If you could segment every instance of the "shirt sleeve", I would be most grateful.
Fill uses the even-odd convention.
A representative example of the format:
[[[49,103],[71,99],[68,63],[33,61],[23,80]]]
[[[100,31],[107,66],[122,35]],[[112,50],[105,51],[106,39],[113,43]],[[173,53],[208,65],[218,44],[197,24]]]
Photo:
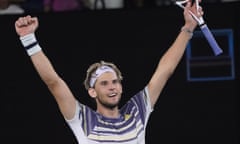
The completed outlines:
[[[151,106],[150,98],[149,97],[148,89],[146,86],[144,89],[140,91],[136,94],[124,105],[122,111],[128,113],[132,113],[133,110],[134,112],[136,117],[139,117],[136,119],[141,119],[142,122],[145,127],[146,127],[147,123],[148,120],[150,115],[153,110]]]
[[[82,125],[82,117],[80,116],[82,112],[82,107],[81,102],[80,104],[77,100],[76,103],[77,103],[76,105],[76,109],[74,117],[71,119],[66,119],[65,117],[65,120],[69,126],[72,130],[76,138],[80,144],[85,144],[89,143],[87,141],[87,137],[85,133],[84,132]]]

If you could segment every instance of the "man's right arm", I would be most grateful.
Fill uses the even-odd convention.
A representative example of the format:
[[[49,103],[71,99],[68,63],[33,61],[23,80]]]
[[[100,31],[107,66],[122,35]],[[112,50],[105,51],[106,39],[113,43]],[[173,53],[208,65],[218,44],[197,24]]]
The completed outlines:
[[[21,17],[16,21],[15,26],[17,34],[19,35],[22,43],[31,59],[32,62],[36,70],[41,78],[47,86],[50,91],[53,95],[56,100],[61,112],[66,119],[70,119],[74,117],[76,106],[76,100],[66,83],[59,76],[54,69],[51,63],[42,50],[37,41],[35,37],[34,33],[38,26],[38,19],[35,17],[28,16],[24,17]]]

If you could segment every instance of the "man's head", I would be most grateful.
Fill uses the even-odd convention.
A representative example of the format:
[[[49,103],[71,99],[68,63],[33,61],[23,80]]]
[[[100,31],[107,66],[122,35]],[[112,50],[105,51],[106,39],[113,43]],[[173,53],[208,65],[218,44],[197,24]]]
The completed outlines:
[[[90,96],[96,100],[97,106],[100,109],[104,107],[108,109],[117,108],[118,105],[121,98],[122,90],[122,84],[121,86],[122,76],[120,70],[112,63],[107,62],[103,61],[101,61],[91,65],[87,71],[87,75],[84,84]]]
[[[88,68],[86,77],[84,81],[84,85],[87,91],[89,88],[93,88],[95,85],[96,81],[99,76],[105,72],[115,72],[119,81],[122,81],[123,78],[121,73],[117,66],[114,64],[110,62],[100,61],[101,62],[97,62],[89,66],[89,68]]]

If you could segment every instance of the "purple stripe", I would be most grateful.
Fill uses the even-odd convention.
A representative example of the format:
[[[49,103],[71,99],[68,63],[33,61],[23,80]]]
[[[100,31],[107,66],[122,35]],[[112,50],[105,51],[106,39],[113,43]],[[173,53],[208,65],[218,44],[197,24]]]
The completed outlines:
[[[79,116],[83,118],[83,121],[82,126],[86,135],[92,134],[95,135],[99,135],[97,134],[104,135],[109,135],[126,134],[132,131],[136,131],[137,125],[138,124],[140,120],[141,126],[139,130],[137,135],[139,135],[139,133],[143,132],[144,128],[146,113],[146,96],[144,92],[144,90],[142,90],[133,97],[120,109],[121,117],[117,118],[108,118],[101,115],[90,108],[90,107],[83,105],[80,104],[80,107],[81,111]],[[95,127],[100,127],[114,130],[115,129],[116,131],[112,131],[104,130],[105,131],[99,130],[94,130]],[[128,125],[133,122],[135,123],[133,125],[128,128],[127,127]],[[123,140],[121,141],[131,141],[131,140],[136,138],[137,136],[135,138]],[[129,115],[129,119],[125,120],[125,115]],[[103,140],[100,142],[109,142],[112,140]],[[117,131],[119,130],[123,128],[126,128],[128,129],[121,130],[123,131]],[[96,140],[99,141],[101,140]]]

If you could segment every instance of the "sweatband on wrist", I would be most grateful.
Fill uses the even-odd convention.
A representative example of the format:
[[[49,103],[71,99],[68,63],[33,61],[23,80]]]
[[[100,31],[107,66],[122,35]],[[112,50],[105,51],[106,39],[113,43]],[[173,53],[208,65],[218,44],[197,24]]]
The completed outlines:
[[[24,36],[20,37],[21,43],[22,43],[24,47],[27,52],[28,55],[31,56],[35,54],[40,51],[41,51],[41,47],[39,45],[37,41],[34,33],[29,33],[31,34],[28,34]]]

